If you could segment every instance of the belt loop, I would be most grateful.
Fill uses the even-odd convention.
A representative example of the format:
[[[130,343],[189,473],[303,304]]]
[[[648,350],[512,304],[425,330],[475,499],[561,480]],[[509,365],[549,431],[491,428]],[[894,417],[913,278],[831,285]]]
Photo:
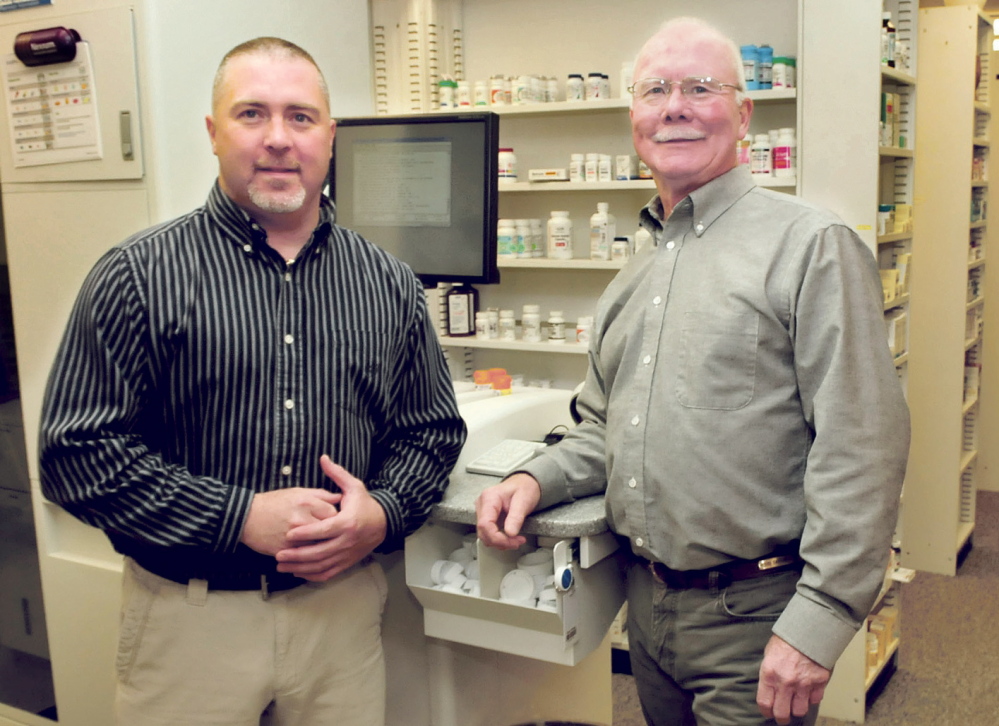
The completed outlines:
[[[267,601],[270,595],[268,583],[267,576],[266,574],[260,574],[260,592],[262,600]]]
[[[193,578],[188,581],[186,599],[187,603],[193,606],[202,607],[206,604],[208,591],[208,580]]]

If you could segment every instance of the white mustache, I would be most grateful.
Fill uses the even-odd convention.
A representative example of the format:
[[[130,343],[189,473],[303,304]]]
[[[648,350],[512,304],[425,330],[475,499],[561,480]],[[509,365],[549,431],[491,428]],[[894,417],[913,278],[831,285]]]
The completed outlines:
[[[661,143],[678,140],[697,140],[705,138],[706,134],[702,131],[694,129],[676,127],[678,128],[668,128],[656,133],[652,138],[653,141]]]

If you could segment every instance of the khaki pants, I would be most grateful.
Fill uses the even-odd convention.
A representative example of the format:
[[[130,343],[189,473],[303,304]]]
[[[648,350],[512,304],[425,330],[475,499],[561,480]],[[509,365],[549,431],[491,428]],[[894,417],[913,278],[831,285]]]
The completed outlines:
[[[183,585],[158,577],[126,559],[120,632],[116,668],[116,723],[120,726],[320,726],[383,726],[385,709],[385,673],[380,630],[387,589],[384,573],[376,562],[362,564],[324,584],[308,584],[264,598],[260,592],[207,591],[203,580]]]

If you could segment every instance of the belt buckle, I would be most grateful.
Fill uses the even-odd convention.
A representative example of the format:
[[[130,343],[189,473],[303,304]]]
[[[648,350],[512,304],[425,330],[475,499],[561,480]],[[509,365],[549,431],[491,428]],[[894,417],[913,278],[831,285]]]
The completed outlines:
[[[760,571],[766,571],[791,564],[795,561],[795,557],[787,555],[762,559],[757,561],[757,569]]]

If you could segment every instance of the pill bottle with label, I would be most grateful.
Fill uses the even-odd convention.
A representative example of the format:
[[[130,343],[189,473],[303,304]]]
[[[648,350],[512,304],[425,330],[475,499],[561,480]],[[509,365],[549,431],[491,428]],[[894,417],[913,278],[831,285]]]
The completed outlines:
[[[522,321],[522,339],[526,342],[541,342],[541,325],[540,306],[535,304],[527,304],[523,306]]]
[[[551,216],[547,224],[547,241],[548,257],[555,259],[569,259],[573,258],[572,245],[572,222],[567,211],[551,211]]]
[[[516,181],[517,177],[517,160],[513,148],[507,147],[499,148],[498,159],[498,176],[501,181]]]
[[[508,309],[499,311],[499,336],[500,340],[508,341],[512,341],[516,339],[516,325],[513,310]]]
[[[531,249],[532,257],[539,258],[545,257],[546,253],[546,236],[544,227],[541,219],[533,218],[529,220],[531,235]]]
[[[480,340],[485,340],[489,338],[488,316],[488,312],[484,311],[475,312],[475,337]]]
[[[587,344],[590,342],[592,326],[593,326],[593,316],[580,316],[576,325],[576,340],[578,343]]]
[[[778,134],[778,140],[772,151],[773,165],[773,176],[778,177],[794,177],[796,173],[796,144],[794,128],[780,128]]]
[[[529,219],[517,219],[515,222],[516,233],[515,238],[515,248],[517,259],[524,259],[531,258],[533,255],[531,248],[531,233]]]
[[[618,261],[623,261],[628,259],[631,254],[631,241],[626,237],[615,237],[611,247],[611,260]]]
[[[585,84],[581,74],[569,74],[566,85],[566,101],[581,101],[585,99]]]
[[[741,56],[743,65],[744,77],[747,90],[759,90],[758,73],[758,68],[759,55],[757,46],[750,44],[741,46]]]
[[[584,161],[584,180],[587,182],[595,182],[598,180],[599,158],[599,154],[595,153],[586,153]]]
[[[446,109],[453,108],[457,106],[456,95],[457,83],[453,80],[446,78],[440,80],[438,84],[438,91],[439,107]]]
[[[475,81],[473,87],[473,105],[479,107],[489,105],[489,96],[488,87],[485,81]]]
[[[759,88],[768,90],[772,88],[773,49],[768,45],[764,44],[758,47],[758,56],[757,77],[759,84]]]
[[[584,165],[585,161],[584,154],[578,153],[574,153],[570,155],[569,172],[569,182],[580,182],[584,181],[585,177]]]
[[[545,102],[555,102],[558,98],[558,82],[556,77],[553,76],[544,78],[545,96],[544,98]]]
[[[456,97],[457,107],[462,108],[467,108],[472,106],[472,96],[470,87],[468,81],[462,80],[457,81]]]
[[[486,312],[487,318],[487,333],[489,339],[499,339],[499,312],[497,308],[488,308]]]
[[[564,343],[566,339],[565,322],[562,311],[554,310],[550,312],[548,320],[548,342],[557,344]]]
[[[772,177],[772,163],[771,148],[768,134],[757,134],[754,139],[754,142],[751,148],[751,171],[754,176],[763,177]]]
[[[773,88],[791,88],[795,87],[795,58],[786,56],[774,57],[772,72],[772,78]]]
[[[447,321],[448,336],[470,336],[476,334],[475,321],[475,316],[477,305],[477,290],[465,284],[459,284],[450,290],[446,297]]]
[[[601,201],[597,206],[597,211],[590,217],[590,258],[596,260],[609,260],[611,247],[615,234],[615,219],[609,212],[609,204]]]
[[[506,105],[506,98],[504,90],[504,78],[500,75],[490,77],[489,94],[490,105]]]
[[[633,75],[634,61],[629,61],[621,64],[619,81],[620,85],[618,97],[624,99],[631,98],[627,89],[632,85],[633,79]]]
[[[516,258],[516,228],[513,220],[509,219],[498,219],[497,238],[498,259],[511,259]]]
[[[585,100],[590,101],[602,98],[601,93],[603,87],[602,74],[598,72],[592,72],[588,74],[585,85]]]
[[[512,101],[514,105],[522,105],[532,102],[531,77],[527,75],[519,75],[515,81],[513,87],[513,96]]]
[[[613,180],[613,160],[611,154],[598,154],[598,165],[597,180],[601,182],[608,182]]]

